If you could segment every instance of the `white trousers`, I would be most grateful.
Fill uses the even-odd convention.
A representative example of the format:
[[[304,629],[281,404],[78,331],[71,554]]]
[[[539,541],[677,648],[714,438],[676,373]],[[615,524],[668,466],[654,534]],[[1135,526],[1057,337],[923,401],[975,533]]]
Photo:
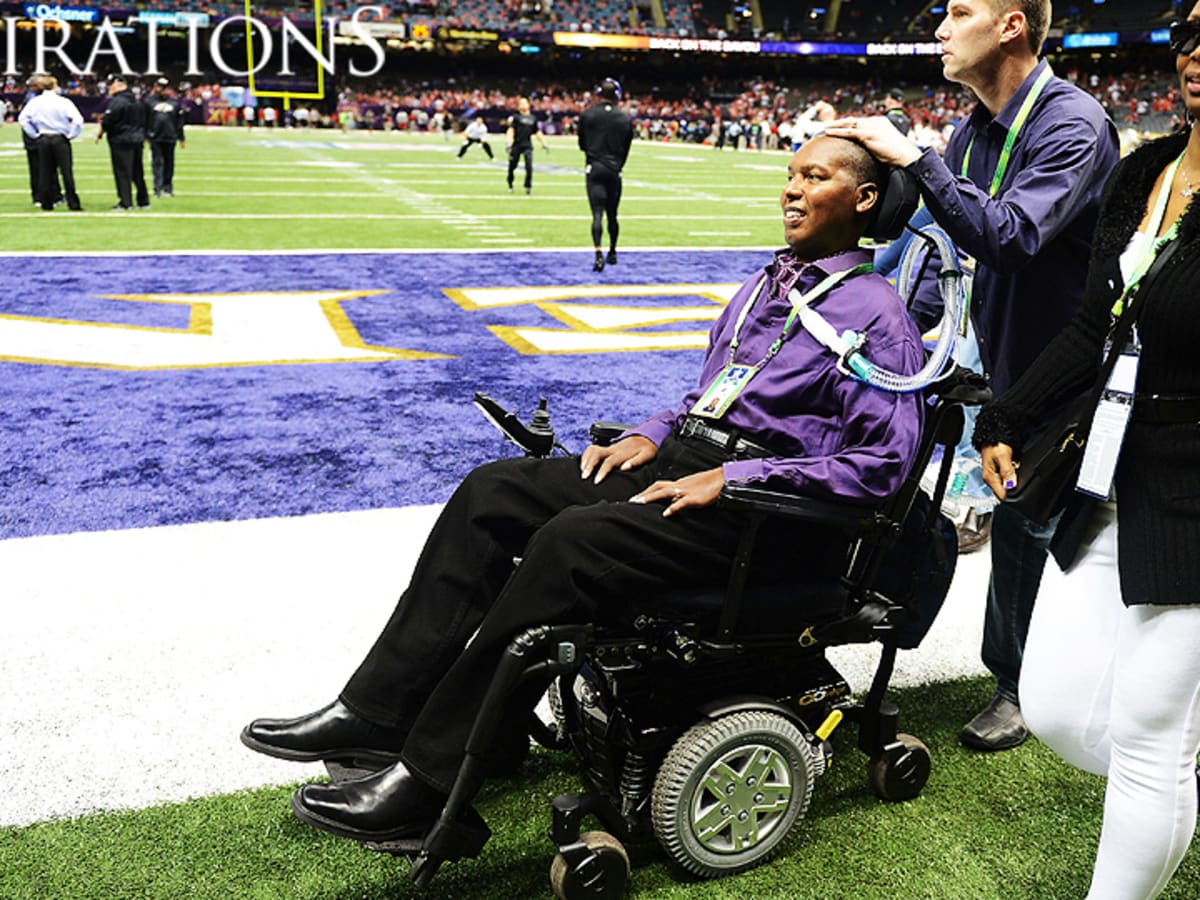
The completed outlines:
[[[1184,856],[1196,826],[1197,806],[1196,756],[1200,745],[1200,606],[1123,605],[1118,579],[1116,509],[1110,503],[1099,514],[1081,558],[1066,573],[1047,565],[1030,625],[1020,679],[1021,709],[1031,730],[1068,762],[1089,772],[1108,776],[1102,831],[1088,900],[1140,900],[1160,894]]]

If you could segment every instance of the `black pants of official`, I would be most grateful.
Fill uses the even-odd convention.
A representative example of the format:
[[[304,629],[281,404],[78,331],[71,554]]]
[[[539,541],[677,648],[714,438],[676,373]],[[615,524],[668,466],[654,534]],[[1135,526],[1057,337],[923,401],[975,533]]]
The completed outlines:
[[[175,160],[176,141],[150,141],[152,161],[153,187],[156,196],[164,193],[173,194],[173,176]]]
[[[622,190],[621,173],[594,163],[587,166],[586,186],[589,203],[592,214],[591,232],[594,246],[599,248],[602,242],[604,217],[607,218],[610,250],[616,249],[619,234],[618,211]]]
[[[657,479],[672,479],[718,466],[726,457],[718,447],[670,437],[654,462],[632,472],[613,471],[599,486],[580,477],[578,458],[512,459],[486,465],[469,474],[449,500],[427,540],[408,587],[377,640],[340,695],[343,702],[370,721],[410,729],[402,757],[412,772],[448,791],[462,761],[466,740],[505,648],[517,634],[534,625],[620,621],[638,607],[638,597],[657,596],[663,589],[724,584],[742,527],[740,517],[717,506],[684,511],[664,519],[664,504],[641,505],[624,502]],[[826,578],[841,562],[836,541],[809,528],[770,529],[758,574],[778,573],[780,568]],[[509,707],[509,716],[526,712]]]
[[[41,177],[41,155],[39,151],[38,139],[29,137],[23,133],[24,143],[27,159],[31,195],[33,203],[42,204]],[[53,186],[51,202],[56,203],[63,198],[61,187],[57,180]]]
[[[507,179],[507,184],[510,189],[514,186],[514,174],[519,163],[523,158],[525,175],[524,184],[526,191],[530,191],[532,184],[533,160],[533,148],[530,146],[522,149],[514,149],[509,152]]]
[[[481,145],[489,159],[495,158],[493,152],[488,142],[477,138],[467,138],[457,154],[457,158],[462,158],[472,144],[477,143]]]
[[[146,207],[150,203],[149,194],[144,176],[142,144],[110,143],[110,157],[119,200],[120,208],[130,209],[133,204],[131,185],[136,188],[136,199],[138,207]]]
[[[45,134],[38,138],[39,179],[38,198],[43,210],[51,210],[60,197],[65,197],[69,209],[76,210],[81,209],[81,204],[76,191],[73,173],[73,150],[70,141],[63,134]]]

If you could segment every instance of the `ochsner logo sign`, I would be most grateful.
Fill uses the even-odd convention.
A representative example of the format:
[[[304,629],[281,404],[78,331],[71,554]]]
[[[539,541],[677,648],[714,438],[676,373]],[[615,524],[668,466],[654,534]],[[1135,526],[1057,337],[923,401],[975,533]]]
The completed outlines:
[[[66,7],[44,3],[28,3],[23,6],[26,18],[39,20],[48,19],[55,19],[61,21],[95,23],[99,17],[99,10],[94,8],[80,7]]]
[[[235,16],[218,22],[204,42],[201,33],[208,19],[192,18],[179,22],[187,27],[187,76],[202,76],[201,59],[207,50],[207,62],[229,76],[242,77],[263,73],[285,77],[296,75],[298,65],[311,72],[314,62],[332,76],[337,69],[335,32],[355,39],[369,50],[374,62],[365,68],[352,58],[347,69],[353,77],[368,77],[380,71],[385,61],[384,48],[371,30],[385,17],[381,6],[357,7],[348,18],[332,17],[322,22],[327,32],[321,49],[293,21],[281,17],[276,30],[255,17]],[[116,69],[128,75],[138,73],[132,66],[107,15],[91,34],[91,48],[72,46],[71,21],[93,23],[98,20],[98,9],[45,4],[26,4],[26,17],[36,21],[32,71],[49,71],[53,59],[75,75],[97,75],[97,65],[106,72]],[[146,27],[144,76],[162,74],[158,66],[158,19],[141,20]],[[19,73],[16,43],[18,17],[5,17],[5,40],[6,66],[3,74],[15,75]],[[257,37],[255,58],[248,58],[245,43],[230,49],[233,64],[227,59],[222,44],[225,33],[241,36],[251,29]],[[57,23],[57,30],[48,31],[44,25],[49,21]]]

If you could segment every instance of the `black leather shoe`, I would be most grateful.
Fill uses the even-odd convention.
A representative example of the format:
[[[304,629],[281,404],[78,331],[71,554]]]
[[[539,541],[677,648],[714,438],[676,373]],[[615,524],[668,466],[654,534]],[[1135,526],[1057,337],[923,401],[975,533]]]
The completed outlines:
[[[998,751],[1014,748],[1024,743],[1030,735],[1018,705],[996,693],[985,708],[970,721],[960,732],[960,741],[965,745],[974,749],[985,751]]]
[[[594,272],[599,272],[603,271],[605,264],[604,258],[601,254],[597,253],[594,260],[593,269]]]
[[[305,762],[331,760],[352,762],[371,769],[389,765],[398,760],[408,730],[404,728],[381,726],[363,719],[338,699],[318,711],[293,719],[256,719],[243,729],[240,737],[243,744],[256,751],[282,759]]]
[[[393,766],[358,780],[333,784],[311,784],[303,786],[292,797],[292,808],[295,815],[308,824],[337,835],[361,841],[391,841],[421,836],[427,833],[442,812],[447,796],[410,773],[401,761]]]
[[[615,249],[610,249],[607,255],[606,259],[607,265],[614,265],[618,263],[617,254]]]

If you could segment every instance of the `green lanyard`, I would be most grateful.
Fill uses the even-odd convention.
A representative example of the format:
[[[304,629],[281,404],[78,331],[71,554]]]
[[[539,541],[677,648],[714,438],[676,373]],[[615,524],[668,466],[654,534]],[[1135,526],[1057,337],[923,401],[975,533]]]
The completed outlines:
[[[823,296],[844,279],[874,271],[873,263],[863,263],[856,266],[830,274],[796,301],[786,320],[779,336],[770,347],[764,357],[754,368],[760,369],[778,353],[799,316],[799,308],[808,305]],[[734,332],[730,342],[729,365],[735,365],[734,355],[740,343],[740,333],[745,321],[763,289],[768,279],[764,276],[750,299],[743,307],[735,324]]]
[[[1120,296],[1112,307],[1112,315],[1119,319],[1125,309],[1127,301],[1131,302],[1142,280],[1163,248],[1177,236],[1179,225],[1178,218],[1163,236],[1152,241],[1150,247],[1140,255]],[[1157,235],[1163,223],[1174,177],[1183,157],[1183,153],[1168,167],[1164,175],[1164,182],[1159,192],[1150,217],[1148,234],[1152,237]]]
[[[989,196],[996,196],[1004,179],[1019,132],[1027,120],[1035,103],[1045,86],[1054,75],[1048,63],[1031,88],[1020,108],[1017,115],[1009,129],[994,172],[989,191]],[[968,177],[968,169],[975,137],[972,135],[962,161],[961,174],[964,178]]]

